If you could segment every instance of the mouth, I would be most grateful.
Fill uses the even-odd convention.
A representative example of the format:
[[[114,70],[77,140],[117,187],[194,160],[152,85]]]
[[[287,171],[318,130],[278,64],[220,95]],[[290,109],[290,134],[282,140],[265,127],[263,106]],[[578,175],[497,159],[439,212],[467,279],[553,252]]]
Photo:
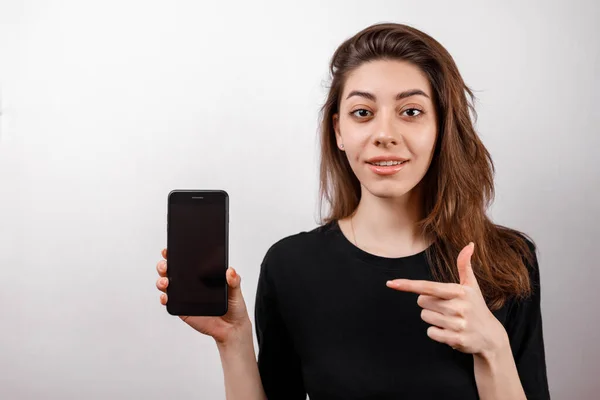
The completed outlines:
[[[407,162],[408,162],[408,160],[404,160],[400,161],[396,160],[390,160],[386,161],[382,161],[372,162],[367,161],[367,163],[371,165],[383,167],[388,166],[392,166],[401,165]]]
[[[405,159],[393,159],[383,160],[379,160],[367,161],[367,164],[370,170],[376,174],[382,176],[387,176],[395,174],[404,168],[404,166],[410,161]]]

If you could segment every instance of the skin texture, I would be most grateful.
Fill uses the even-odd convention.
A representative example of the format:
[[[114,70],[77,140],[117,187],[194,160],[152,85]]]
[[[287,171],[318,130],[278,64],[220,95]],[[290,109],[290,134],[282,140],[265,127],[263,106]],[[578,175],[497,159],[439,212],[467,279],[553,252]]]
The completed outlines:
[[[422,213],[419,184],[430,166],[437,138],[437,120],[431,87],[426,77],[420,69],[409,63],[400,61],[373,61],[362,65],[349,74],[344,87],[338,113],[332,117],[338,148],[345,153],[351,168],[361,183],[361,200],[352,218],[354,230],[350,227],[350,218],[339,220],[340,228],[367,252],[388,257],[398,257],[423,251],[429,244],[415,231],[415,224]],[[381,176],[373,172],[367,162],[371,157],[394,156],[409,159],[402,169],[392,176]],[[398,98],[403,93],[410,96]]]
[[[429,168],[437,135],[436,118],[430,85],[424,74],[416,67],[409,63],[398,61],[373,61],[362,65],[349,75],[342,96],[339,113],[333,119],[338,147],[342,145],[354,173],[361,183],[364,195],[371,195],[386,199],[403,197],[419,183]],[[396,175],[389,177],[381,177],[373,173],[365,162],[369,157],[391,155],[410,159],[409,163]],[[397,100],[397,95],[414,89],[422,91],[424,95],[417,94]],[[355,92],[368,93],[375,98],[366,97]]]

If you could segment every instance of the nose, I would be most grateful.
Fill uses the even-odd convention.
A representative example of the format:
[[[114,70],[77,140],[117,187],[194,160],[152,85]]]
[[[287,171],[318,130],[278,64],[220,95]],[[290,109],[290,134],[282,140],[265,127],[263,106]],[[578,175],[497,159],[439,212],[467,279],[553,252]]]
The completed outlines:
[[[397,145],[397,140],[393,137],[385,132],[381,132],[376,136],[374,140],[374,144],[378,147],[382,147],[386,148],[388,147]]]
[[[376,130],[373,139],[373,143],[378,147],[382,147],[386,148],[392,146],[398,145],[398,139],[395,134],[394,127],[393,117],[386,115],[382,113],[380,116],[379,123],[375,125]]]

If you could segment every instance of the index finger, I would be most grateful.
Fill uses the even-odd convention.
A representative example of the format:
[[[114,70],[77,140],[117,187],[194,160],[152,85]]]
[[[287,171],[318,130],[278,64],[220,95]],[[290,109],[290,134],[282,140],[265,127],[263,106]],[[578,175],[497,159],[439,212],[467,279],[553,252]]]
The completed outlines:
[[[166,248],[162,250],[161,253],[162,257],[165,259],[167,259],[167,250]]]
[[[444,283],[421,280],[396,279],[387,282],[387,286],[394,289],[402,291],[433,296],[444,299],[452,299],[461,295],[463,290],[463,289],[460,285],[453,283]]]

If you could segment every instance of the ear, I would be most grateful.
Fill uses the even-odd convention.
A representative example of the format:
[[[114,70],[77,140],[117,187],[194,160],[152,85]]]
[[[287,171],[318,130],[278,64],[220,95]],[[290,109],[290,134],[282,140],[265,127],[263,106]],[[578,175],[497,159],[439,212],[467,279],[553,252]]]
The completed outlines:
[[[343,142],[340,131],[339,126],[339,115],[340,114],[336,113],[332,116],[332,122],[334,131],[336,136],[336,140],[338,148],[340,148],[340,146]]]

